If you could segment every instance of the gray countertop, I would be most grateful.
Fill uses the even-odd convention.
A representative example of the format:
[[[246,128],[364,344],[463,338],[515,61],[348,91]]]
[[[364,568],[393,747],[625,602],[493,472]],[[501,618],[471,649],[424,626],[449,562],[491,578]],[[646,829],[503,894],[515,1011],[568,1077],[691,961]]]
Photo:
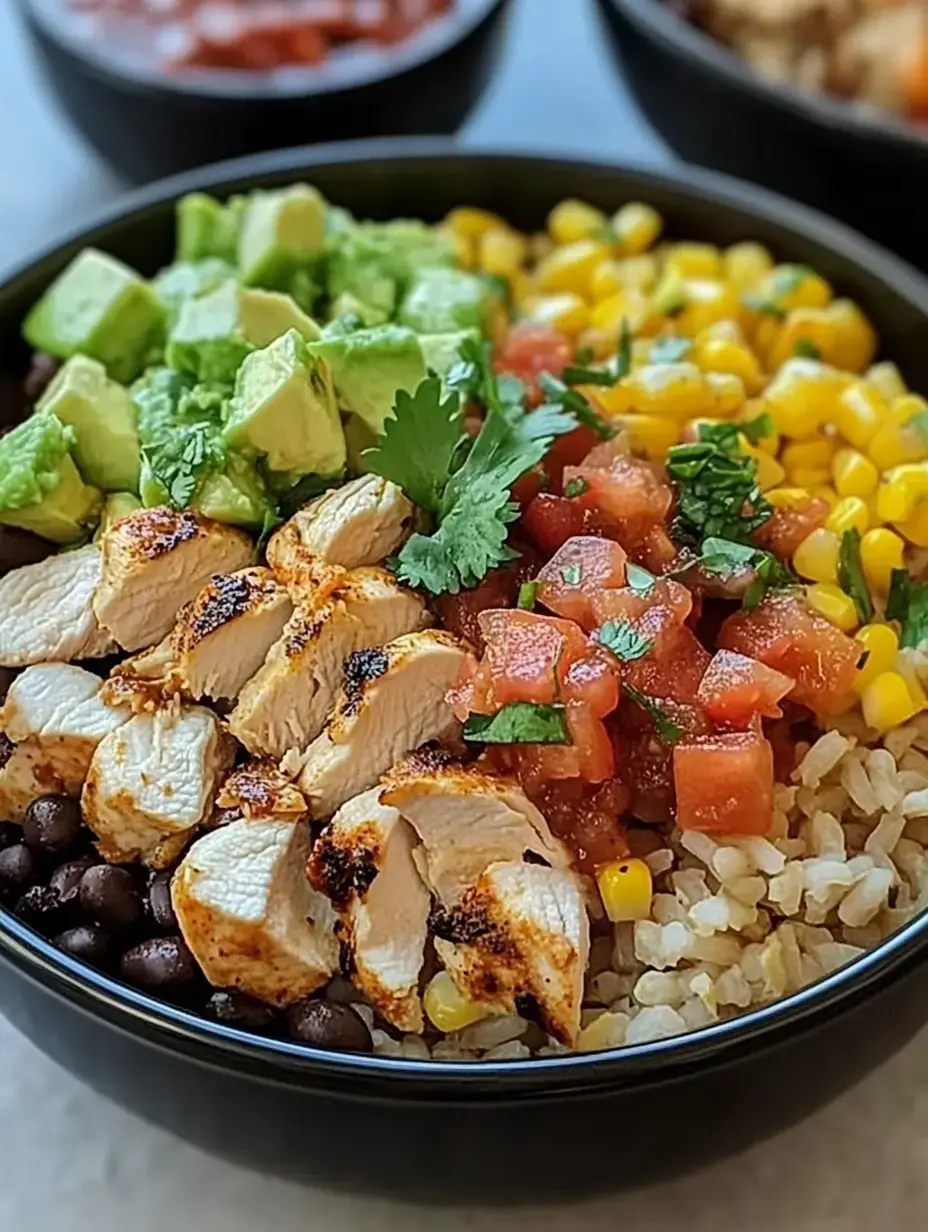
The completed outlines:
[[[338,1232],[466,1232],[559,1232],[577,1228],[680,1229],[696,1232],[741,1228],[757,1232],[872,1232],[873,1227],[921,1226],[928,1201],[928,1033],[847,1096],[809,1121],[732,1162],[657,1189],[565,1207],[505,1211],[429,1209],[300,1188],[222,1163],[136,1120],[83,1088],[0,1021],[0,1227],[5,1232],[189,1232],[236,1232],[254,1229]],[[591,5],[584,0],[522,0],[516,5],[501,74],[462,135],[469,145],[568,150],[658,163],[668,154],[636,111],[604,56]],[[120,187],[47,100],[7,0],[0,4],[0,273],[119,193]],[[621,1138],[635,1127],[616,1124],[616,1162],[621,1168]],[[694,1133],[711,1133],[711,1124],[692,1128]]]

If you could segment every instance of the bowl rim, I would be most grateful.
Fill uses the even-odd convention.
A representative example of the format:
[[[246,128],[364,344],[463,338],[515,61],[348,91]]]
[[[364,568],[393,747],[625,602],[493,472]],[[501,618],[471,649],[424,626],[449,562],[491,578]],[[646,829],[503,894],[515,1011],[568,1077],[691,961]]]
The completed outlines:
[[[240,1072],[267,1082],[329,1090],[343,1097],[417,1098],[458,1100],[479,1097],[499,1103],[514,1099],[562,1097],[668,1078],[670,1070],[719,1064],[759,1045],[770,1046],[786,1032],[805,1031],[898,978],[928,951],[928,911],[909,922],[876,947],[811,986],[736,1017],[679,1036],[595,1053],[571,1053],[529,1060],[481,1062],[421,1061],[318,1049],[280,1039],[258,1036],[215,1022],[138,991],[67,956],[0,907],[0,957],[56,997],[126,1033],[210,1067]],[[0,303],[19,294],[43,266],[52,267],[88,241],[105,241],[104,230],[160,210],[187,190],[230,192],[277,177],[311,175],[314,169],[350,164],[492,163],[511,176],[547,167],[568,177],[577,170],[596,176],[622,178],[627,192],[666,191],[772,224],[826,247],[839,258],[867,269],[928,318],[928,281],[894,254],[811,208],[720,173],[684,165],[667,169],[563,154],[463,148],[447,138],[381,138],[289,149],[249,156],[182,173],[130,193],[0,276]]]
[[[468,0],[465,6],[440,15],[408,39],[364,60],[329,63],[322,66],[294,66],[283,81],[249,70],[207,70],[173,76],[160,69],[125,65],[60,23],[35,0],[17,0],[26,22],[41,29],[43,35],[81,62],[93,74],[111,86],[130,87],[138,93],[154,96],[160,93],[181,97],[230,101],[278,101],[337,96],[401,78],[428,64],[439,60],[488,23],[508,5],[510,0]]]
[[[805,91],[791,85],[768,80],[750,68],[736,52],[674,11],[661,0],[599,0],[600,4],[611,7],[668,51],[684,55],[702,68],[745,90],[761,102],[778,105],[794,120],[808,122],[831,133],[837,128],[847,136],[883,146],[890,145],[901,155],[928,156],[928,126],[923,133],[917,125],[875,109],[871,110],[815,91]]]

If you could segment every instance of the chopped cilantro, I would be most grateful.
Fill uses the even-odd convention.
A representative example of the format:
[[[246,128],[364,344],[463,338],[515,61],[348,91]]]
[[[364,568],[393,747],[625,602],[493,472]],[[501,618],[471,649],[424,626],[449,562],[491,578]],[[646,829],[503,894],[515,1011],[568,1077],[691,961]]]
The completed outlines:
[[[703,439],[698,443],[673,446],[667,456],[667,474],[674,483],[677,497],[677,511],[674,523],[674,531],[679,543],[698,547],[705,538],[718,538],[740,543],[749,542],[755,531],[770,519],[773,511],[758,485],[756,461],[725,444]]]
[[[786,589],[798,584],[798,580],[791,570],[771,552],[758,550],[755,554],[752,567],[755,575],[743,598],[743,607],[748,612],[754,611],[770,589]]]
[[[748,292],[743,296],[742,301],[745,307],[756,314],[770,317],[782,321],[786,319],[787,313],[781,306],[771,299],[756,292]]]
[[[581,364],[579,358],[575,364],[566,366],[562,373],[561,382],[567,386],[588,385],[612,387],[631,372],[632,366],[634,338],[627,320],[623,318],[616,358],[610,366],[594,368],[587,363]]]
[[[537,598],[538,582],[533,580],[521,584],[518,594],[517,607],[522,610],[533,611]]]
[[[588,491],[589,485],[584,478],[577,476],[568,480],[564,487],[563,491],[566,498],[573,498],[582,495]]]
[[[649,652],[653,644],[652,640],[645,638],[629,621],[608,621],[601,626],[597,633],[598,641],[624,663],[640,659]]]
[[[776,431],[776,426],[769,412],[763,412],[757,416],[739,425],[741,433],[748,439],[751,444],[756,444],[761,440],[773,436]]]
[[[463,727],[463,738],[469,742],[506,744],[515,743],[558,744],[570,744],[564,705],[549,705],[525,702],[513,702],[504,706],[493,716],[470,714]]]
[[[616,377],[611,370],[604,368],[592,368],[587,366],[569,365],[563,369],[561,380],[568,386],[579,385],[592,385],[610,387],[616,385]]]
[[[654,576],[645,569],[629,561],[627,565],[626,576],[628,586],[637,594],[643,597],[650,595],[656,580]]]
[[[560,407],[572,414],[579,423],[590,428],[602,439],[611,439],[615,432],[593,408],[587,400],[578,390],[569,388],[564,381],[547,372],[543,372],[539,375],[538,382],[548,401],[540,410]],[[610,379],[610,384],[616,383]]]
[[[815,343],[808,339],[804,338],[799,338],[795,344],[793,354],[798,357],[822,361],[822,353],[820,348]]]
[[[782,302],[796,290],[812,274],[808,268],[800,265],[785,265],[778,270],[771,281],[769,294],[750,292],[743,297],[743,304],[753,312],[780,320],[784,320],[788,314]]]
[[[575,364],[584,367],[589,365],[592,361],[594,357],[594,351],[592,347],[586,346],[579,347],[575,355]]]
[[[621,326],[619,346],[615,364],[615,377],[617,382],[631,373],[633,364],[633,335],[627,319],[623,317]]]
[[[656,701],[625,682],[622,687],[623,695],[648,714],[661,741],[667,744],[675,744],[681,740],[684,734],[680,726],[671,719]]]
[[[906,569],[900,568],[892,571],[890,588],[886,609],[886,619],[899,621],[901,628],[901,645],[906,648],[921,649],[928,641],[928,583],[914,582]]]
[[[395,418],[388,419],[375,447],[365,452],[364,461],[368,469],[396,483],[417,506],[436,514],[441,506],[441,497],[452,469],[452,463],[464,437],[462,407],[456,393],[443,398],[440,379],[432,376],[423,381],[412,395],[403,389],[397,392]]]
[[[703,541],[701,554],[697,563],[703,571],[725,577],[729,577],[751,566],[757,551],[754,547],[720,538],[708,537]]]
[[[582,569],[580,563],[572,563],[560,567],[560,573],[563,580],[567,585],[576,586],[580,584],[582,576]]]
[[[858,528],[852,528],[845,531],[842,537],[839,553],[837,574],[839,586],[853,599],[857,613],[862,623],[866,623],[872,619],[874,609],[868,586],[865,579],[861,562],[860,549],[861,537]]]
[[[649,361],[654,364],[664,364],[677,363],[685,359],[692,347],[692,340],[683,337],[667,336],[657,340],[652,346],[648,355]]]

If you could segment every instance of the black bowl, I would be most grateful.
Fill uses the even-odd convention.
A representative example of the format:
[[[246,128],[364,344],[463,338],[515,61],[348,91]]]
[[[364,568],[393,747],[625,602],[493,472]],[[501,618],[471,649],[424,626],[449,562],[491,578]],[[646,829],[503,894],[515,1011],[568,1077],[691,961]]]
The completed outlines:
[[[40,1048],[114,1101],[219,1153],[281,1174],[450,1201],[507,1196],[585,1195],[600,1188],[635,1184],[688,1169],[739,1150],[797,1120],[853,1083],[906,1042],[928,1017],[928,914],[852,965],[792,997],[692,1035],[607,1053],[481,1064],[425,1063],[329,1052],[245,1034],[145,996],[62,955],[11,915],[0,910],[0,1008]],[[29,305],[81,246],[93,243],[151,273],[172,254],[172,200],[185,190],[204,189],[222,194],[308,177],[332,200],[374,218],[414,214],[437,220],[453,205],[466,202],[502,212],[521,228],[537,228],[554,201],[573,194],[609,210],[630,199],[649,199],[666,216],[670,233],[727,244],[753,236],[783,257],[814,266],[865,307],[913,387],[928,388],[928,284],[897,260],[823,217],[763,192],[696,169],[664,174],[564,159],[457,151],[446,141],[393,141],[269,154],[177,178],[138,194],[86,230],[53,247],[0,286],[0,354],[25,359],[17,328]]]
[[[132,71],[113,57],[105,47],[75,36],[55,14],[56,1],[18,0],[47,83],[69,119],[112,167],[131,183],[142,183],[198,166],[259,151],[320,142],[398,134],[454,134],[479,99],[491,75],[502,30],[506,0],[459,0],[455,8],[407,43],[355,59],[334,57],[321,67],[291,71],[284,82],[247,71],[168,75],[155,67],[149,72]]]
[[[773,83],[760,76],[732,51],[689,23],[660,0],[599,0],[615,51],[648,118],[676,152],[686,159],[767,185],[837,216],[924,268],[928,268],[928,233],[920,201],[928,182],[928,138],[915,127],[893,117],[863,111],[852,104]]]

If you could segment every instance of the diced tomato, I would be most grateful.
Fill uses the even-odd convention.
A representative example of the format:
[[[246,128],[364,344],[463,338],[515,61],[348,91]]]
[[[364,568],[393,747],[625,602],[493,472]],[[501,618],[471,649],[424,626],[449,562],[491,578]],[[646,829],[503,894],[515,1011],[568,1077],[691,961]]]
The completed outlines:
[[[521,476],[513,485],[511,489],[511,498],[523,511],[529,506],[538,494],[545,490],[548,480],[544,469],[539,465]]]
[[[652,641],[651,649],[642,658],[623,664],[621,679],[648,696],[690,705],[695,703],[701,682],[710,661],[710,655],[689,627],[669,622],[667,609],[651,609],[641,623],[641,633]],[[658,618],[662,618],[664,627],[658,627]]]
[[[526,786],[526,790],[548,821],[553,833],[565,841],[574,853],[581,871],[592,874],[597,867],[612,860],[628,858],[629,850],[622,818],[628,807],[628,791],[620,779],[612,779],[596,786],[579,779],[564,781],[548,781]]]
[[[658,578],[648,592],[625,587],[601,591],[592,598],[593,613],[598,627],[608,621],[628,621],[637,627],[648,612],[656,608],[666,609],[673,614],[673,623],[682,625],[688,618],[693,606],[693,596],[686,587],[672,579]]]
[[[617,543],[593,536],[575,536],[568,540],[538,574],[538,601],[561,616],[575,621],[591,631],[597,624],[591,603],[592,597],[601,591],[625,586],[627,554]]]
[[[728,834],[762,835],[768,832],[772,823],[774,778],[773,752],[769,742],[759,732],[736,732],[702,737],[676,745],[673,756],[677,824],[682,829]]]
[[[598,441],[597,433],[591,428],[581,425],[570,432],[555,438],[542,464],[553,489],[560,491],[565,467],[579,465]]]
[[[794,594],[768,594],[753,613],[737,612],[725,621],[720,632],[719,646],[753,658],[796,681],[789,697],[819,714],[835,714],[846,700],[853,686],[861,653],[860,645],[810,609]]]
[[[590,467],[604,468],[608,469],[618,456],[628,456],[628,447],[626,442],[620,434],[596,443],[587,455],[582,459],[583,465]],[[608,415],[603,414],[603,419],[608,419]],[[597,407],[601,408],[601,404],[597,403]]]
[[[516,609],[481,612],[478,619],[486,644],[486,656],[481,668],[489,670],[495,704],[502,706],[514,701],[553,703],[559,700],[569,667],[587,653],[587,641],[579,627],[572,622]]]
[[[787,717],[765,725],[765,732],[773,751],[775,779],[778,783],[788,781],[796,765],[796,741],[792,733],[792,721]]]
[[[780,506],[774,509],[773,515],[753,536],[759,545],[771,551],[781,560],[790,560],[803,540],[813,531],[824,525],[829,513],[829,506],[822,498],[810,497],[804,504],[793,506]]]
[[[543,492],[532,500],[522,516],[520,527],[544,555],[549,556],[559,550],[570,538],[578,536],[593,536],[610,537],[605,519],[585,508],[575,500]]]
[[[637,546],[636,561],[654,574],[659,575],[670,569],[677,559],[678,549],[663,526],[656,525],[650,528]]]
[[[502,373],[510,373],[525,383],[530,405],[537,405],[543,398],[536,379],[544,370],[558,376],[572,359],[572,348],[568,339],[561,334],[547,327],[526,322],[514,324],[494,363],[495,371]]]
[[[476,588],[464,590],[455,595],[445,594],[436,600],[434,607],[442,627],[469,642],[480,654],[483,650],[483,637],[477,620],[481,611],[515,606],[520,585],[534,576],[539,562],[533,551],[524,551],[520,544],[521,557],[511,564],[489,571]]]
[[[645,542],[653,527],[663,522],[669,511],[672,500],[671,488],[660,480],[648,463],[623,455],[614,458],[608,469],[586,466],[564,468],[565,487],[573,481],[581,482],[587,486],[575,499],[581,506],[604,515],[617,526],[617,537],[628,551]]]
[[[737,727],[745,726],[758,715],[776,719],[783,713],[777,703],[790,692],[795,683],[793,679],[752,658],[724,649],[715,654],[700,684],[697,694],[697,701],[715,723]]]
[[[617,715],[610,719],[609,724],[620,762],[622,776],[629,790],[631,814],[645,823],[667,823],[672,820],[674,809],[673,746],[661,739],[647,715],[629,701],[621,707]],[[711,729],[704,713],[694,706],[679,704],[671,700],[663,700],[660,704],[662,712],[688,736],[707,735]]]
[[[615,776],[615,755],[607,729],[601,719],[594,717],[590,705],[581,701],[569,701],[566,708],[567,721],[572,743],[579,756],[579,776],[590,783],[600,783]]]
[[[567,672],[564,684],[563,694],[566,701],[582,701],[588,705],[595,718],[600,719],[613,712],[618,705],[620,693],[619,677],[617,665],[611,655],[594,647],[586,656],[573,662]]]

